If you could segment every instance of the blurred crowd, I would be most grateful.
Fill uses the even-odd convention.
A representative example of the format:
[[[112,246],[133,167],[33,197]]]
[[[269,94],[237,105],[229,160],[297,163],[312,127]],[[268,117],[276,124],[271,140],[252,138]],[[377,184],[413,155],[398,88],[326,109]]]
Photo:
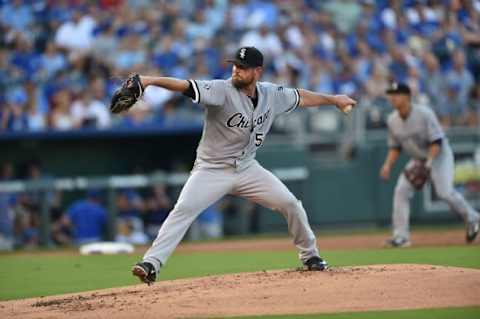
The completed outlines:
[[[114,127],[172,127],[181,124],[197,124],[202,122],[202,111],[187,99],[159,88],[148,88],[144,100],[125,116],[112,118],[108,110],[109,99],[122,78],[134,72],[183,78],[228,78],[231,67],[223,61],[241,45],[256,45],[266,56],[264,80],[329,93],[345,93],[360,99],[365,107],[372,110],[385,104],[383,91],[391,79],[409,83],[418,101],[432,106],[445,126],[458,125],[478,126],[480,113],[480,0],[360,0],[302,0],[195,0],[108,0],[92,1],[70,0],[0,0],[0,131],[23,131],[90,129],[104,129]]]
[[[48,241],[48,246],[62,246],[75,245],[108,240],[108,221],[113,212],[116,217],[113,223],[114,241],[139,245],[148,243],[154,239],[173,206],[175,195],[173,189],[160,184],[151,187],[139,189],[118,189],[115,193],[113,202],[109,203],[107,191],[99,189],[92,189],[85,192],[72,192],[48,191],[46,195],[42,192],[37,191],[10,193],[0,193],[0,250],[10,250],[16,248],[36,248],[40,243],[40,225],[42,210],[46,207],[50,219]],[[191,240],[199,240],[219,238],[224,235],[222,211],[226,208],[225,202],[217,202],[203,211],[192,226],[187,237]],[[0,182],[5,182],[21,179],[27,181],[47,181],[53,177],[45,172],[40,161],[33,160],[17,166],[9,162],[1,163],[0,168]]]

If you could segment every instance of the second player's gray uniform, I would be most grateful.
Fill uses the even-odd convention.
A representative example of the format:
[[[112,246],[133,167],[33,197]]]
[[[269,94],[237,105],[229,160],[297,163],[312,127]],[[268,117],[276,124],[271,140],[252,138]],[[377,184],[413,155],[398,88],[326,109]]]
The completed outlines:
[[[143,260],[152,263],[157,271],[167,260],[181,240],[192,223],[201,212],[226,194],[233,194],[280,212],[287,219],[289,232],[293,237],[294,243],[299,250],[299,257],[303,262],[311,257],[319,255],[316,245],[316,238],[309,225],[306,213],[302,205],[280,180],[258,163],[255,159],[256,150],[263,144],[266,135],[269,131],[275,118],[279,115],[293,111],[299,105],[300,99],[298,90],[263,82],[257,82],[258,103],[255,108],[250,98],[232,85],[231,80],[191,81],[195,94],[192,100],[205,106],[205,116],[202,137],[197,150],[197,157],[189,178],[182,190],[175,206],[162,226],[152,246],[146,253]]]
[[[480,218],[478,214],[466,201],[462,195],[455,190],[453,186],[454,172],[454,159],[452,151],[448,141],[433,111],[427,107],[414,105],[407,119],[403,120],[396,110],[388,118],[389,137],[388,141],[389,147],[399,147],[409,155],[412,159],[407,163],[406,168],[413,164],[415,160],[426,160],[431,143],[442,138],[440,154],[434,159],[431,169],[431,181],[436,192],[439,197],[447,202],[453,211],[461,215],[461,216],[466,223],[476,221]],[[393,209],[393,236],[410,239],[409,223],[410,209],[409,200],[413,195],[414,189],[402,173],[399,178],[394,192]]]

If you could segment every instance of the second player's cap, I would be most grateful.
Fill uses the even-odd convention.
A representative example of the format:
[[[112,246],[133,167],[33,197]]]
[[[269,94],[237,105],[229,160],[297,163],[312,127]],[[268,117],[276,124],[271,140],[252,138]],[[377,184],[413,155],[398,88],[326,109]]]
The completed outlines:
[[[386,94],[401,94],[410,95],[411,93],[411,91],[408,85],[404,83],[392,82],[389,87],[386,91]]]
[[[249,68],[259,67],[263,66],[263,55],[257,48],[253,47],[242,47],[237,50],[234,59],[228,59],[227,62],[231,62],[235,64],[238,64],[245,67],[251,67]]]

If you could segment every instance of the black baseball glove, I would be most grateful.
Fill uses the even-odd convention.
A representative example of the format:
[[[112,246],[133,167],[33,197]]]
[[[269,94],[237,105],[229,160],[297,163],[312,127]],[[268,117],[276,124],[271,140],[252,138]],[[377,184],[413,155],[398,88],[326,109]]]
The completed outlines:
[[[421,190],[428,179],[429,179],[430,175],[430,171],[429,167],[426,166],[424,161],[418,161],[420,160],[416,161],[415,161],[413,165],[409,167],[404,170],[404,174],[407,179],[416,190]]]
[[[110,111],[113,113],[120,113],[129,109],[140,99],[144,91],[144,88],[141,82],[138,74],[134,74],[136,75],[131,76],[123,82],[121,87],[115,91],[112,97],[110,107]]]

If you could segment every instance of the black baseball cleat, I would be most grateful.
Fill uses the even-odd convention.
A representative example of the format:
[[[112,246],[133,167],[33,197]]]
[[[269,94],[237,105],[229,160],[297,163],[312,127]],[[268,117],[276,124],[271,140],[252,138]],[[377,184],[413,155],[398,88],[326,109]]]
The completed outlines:
[[[411,242],[409,239],[401,237],[396,237],[386,240],[385,245],[385,247],[398,248],[402,248],[409,247],[411,246]]]
[[[304,262],[304,269],[305,269],[309,271],[323,271],[327,269],[328,267],[328,263],[324,260],[321,258],[317,256],[315,256],[308,259],[308,260]]]
[[[154,267],[151,263],[145,262],[138,262],[132,269],[132,273],[133,275],[138,277],[142,282],[147,284],[148,285],[149,285],[153,284],[156,280],[156,272]]]
[[[477,222],[470,222],[467,224],[466,233],[466,241],[467,243],[471,243],[474,241],[478,234],[479,233],[480,223],[479,221],[475,221]]]

